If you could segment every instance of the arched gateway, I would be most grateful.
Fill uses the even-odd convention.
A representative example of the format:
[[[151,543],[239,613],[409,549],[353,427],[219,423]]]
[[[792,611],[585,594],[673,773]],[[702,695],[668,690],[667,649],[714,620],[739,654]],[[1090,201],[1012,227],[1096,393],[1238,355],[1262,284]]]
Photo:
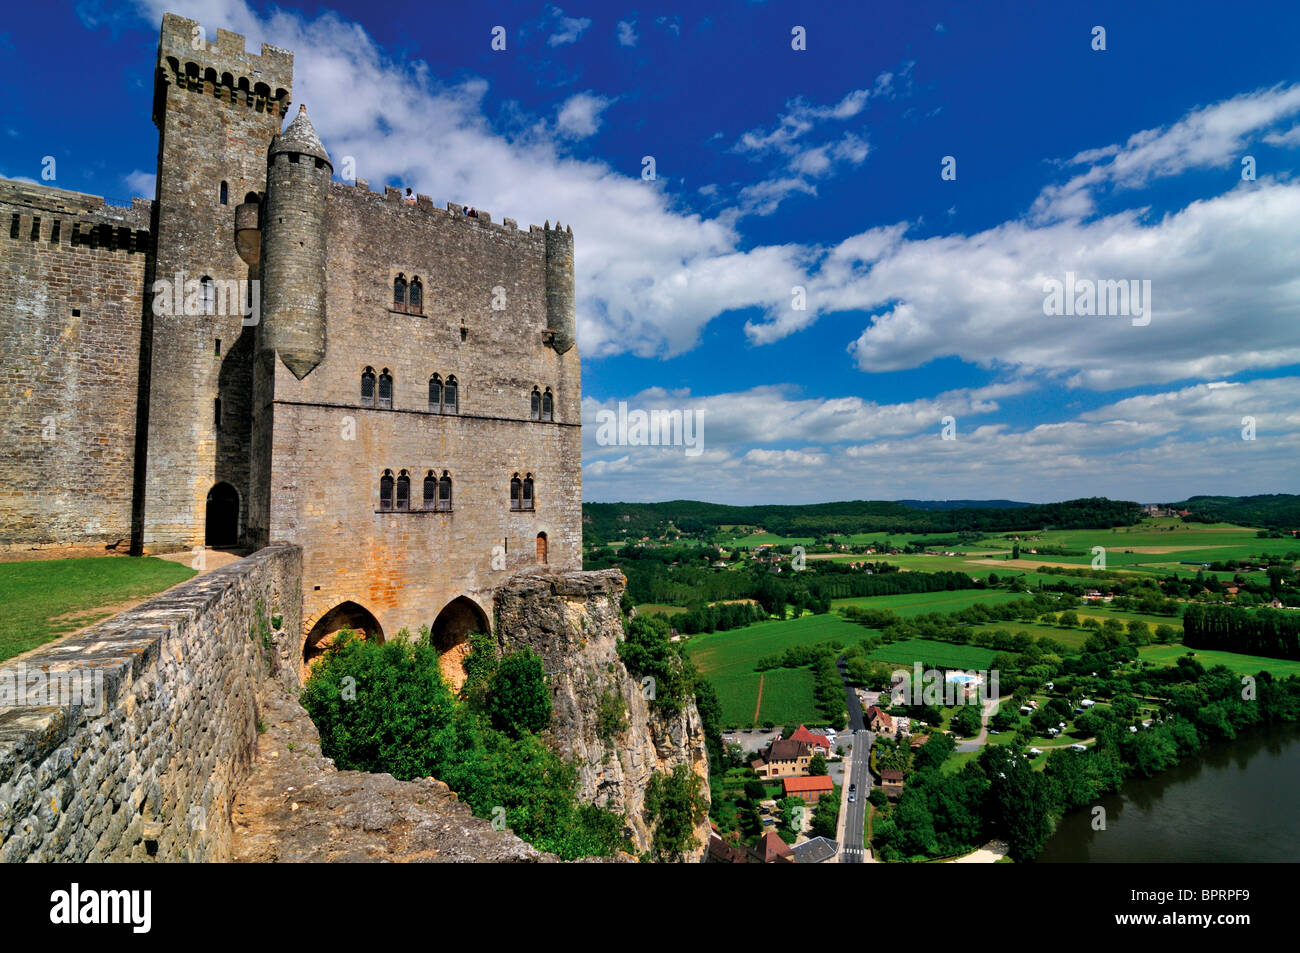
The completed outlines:
[[[302,656],[304,678],[318,657],[323,654],[334,641],[341,630],[350,629],[365,639],[384,642],[382,627],[371,613],[358,603],[345,601],[322,615],[311,628],[304,641]]]
[[[467,639],[472,632],[491,632],[487,617],[479,606],[467,597],[460,596],[447,604],[438,615],[432,628],[432,640],[440,655],[440,662],[444,677],[454,691],[458,691],[465,680],[463,661],[469,650]]]

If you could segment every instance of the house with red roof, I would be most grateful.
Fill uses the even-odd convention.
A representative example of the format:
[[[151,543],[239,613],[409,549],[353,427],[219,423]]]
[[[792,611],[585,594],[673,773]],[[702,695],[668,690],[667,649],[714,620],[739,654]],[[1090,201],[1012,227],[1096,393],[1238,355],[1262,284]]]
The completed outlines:
[[[894,731],[892,717],[878,706],[873,705],[867,709],[865,716],[867,725],[870,730],[877,733]]]
[[[815,805],[822,794],[833,793],[834,789],[834,783],[828,775],[804,777],[787,777],[782,779],[784,797],[800,797],[811,805]]]
[[[797,730],[788,736],[790,740],[803,742],[809,745],[813,753],[828,756],[833,748],[827,736],[815,734],[808,729],[801,723]]]
[[[754,847],[750,848],[751,859],[760,863],[795,863],[794,857],[790,847],[781,838],[775,831],[767,831]]]

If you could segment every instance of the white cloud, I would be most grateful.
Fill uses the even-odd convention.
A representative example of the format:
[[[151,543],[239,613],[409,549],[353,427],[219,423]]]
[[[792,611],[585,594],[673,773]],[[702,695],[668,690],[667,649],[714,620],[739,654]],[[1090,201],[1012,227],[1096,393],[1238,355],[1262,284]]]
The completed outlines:
[[[1122,144],[1082,151],[1064,164],[1091,166],[1064,184],[1046,187],[1036,200],[1030,213],[1037,222],[1086,217],[1094,212],[1096,191],[1108,185],[1123,189],[1137,189],[1158,178],[1173,176],[1191,169],[1224,168],[1239,161],[1247,144],[1281,121],[1300,113],[1300,84],[1289,86],[1280,85],[1239,95],[1216,104],[1192,110],[1172,126],[1142,130]],[[1264,136],[1275,144],[1296,144],[1288,138],[1295,129],[1285,135]]]
[[[551,48],[575,43],[592,24],[592,19],[580,17],[581,18],[566,17],[558,7],[550,6],[547,10],[547,16],[554,21],[554,31],[547,39],[548,44]]]
[[[616,29],[617,40],[620,45],[626,47],[636,47],[639,38],[636,28],[636,20],[632,20],[618,21]]]
[[[560,108],[557,118],[557,127],[561,133],[571,138],[583,138],[593,135],[598,129],[601,123],[601,113],[615,100],[588,92],[572,95]]]
[[[156,194],[156,174],[136,170],[126,176],[124,180],[131,194],[153,199]]]

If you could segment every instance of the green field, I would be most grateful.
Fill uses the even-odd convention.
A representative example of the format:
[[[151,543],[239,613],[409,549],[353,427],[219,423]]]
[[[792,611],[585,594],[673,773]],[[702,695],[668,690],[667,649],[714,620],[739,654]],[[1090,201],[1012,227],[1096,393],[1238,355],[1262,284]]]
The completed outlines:
[[[1279,659],[1202,649],[1189,649],[1181,645],[1165,646],[1147,646],[1139,649],[1139,658],[1152,664],[1175,665],[1178,658],[1192,651],[1199,663],[1207,668],[1222,664],[1237,675],[1254,675],[1265,669],[1278,678],[1300,674],[1300,661]]]
[[[0,563],[0,604],[6,608],[0,622],[0,660],[7,659],[59,636],[76,630],[114,614],[110,606],[147,597],[197,574],[186,565],[155,558],[98,557],[90,558]]]
[[[947,613],[956,611],[978,603],[997,604],[1008,602],[1021,597],[1022,595],[1003,590],[953,590],[925,593],[913,593],[898,595],[858,597],[832,600],[832,610],[853,605],[873,609],[887,609],[901,616],[907,617],[935,612]]]
[[[670,616],[686,612],[686,607],[649,603],[636,605],[637,613],[647,615],[663,615]]]
[[[867,657],[874,661],[881,661],[911,667],[916,661],[948,668],[987,669],[997,653],[993,650],[975,646],[961,645],[926,639],[907,639],[883,646],[868,653]]]
[[[751,672],[725,676],[708,676],[719,698],[723,724],[747,726],[771,720],[779,725],[823,722],[813,703],[814,676],[810,668],[795,669],[774,669],[763,673]],[[760,678],[762,679],[762,698],[757,720],[755,716]]]
[[[861,641],[870,631],[833,613],[807,616],[792,620],[759,622],[742,628],[693,636],[686,644],[685,651],[699,670],[713,681],[715,677],[751,673],[760,658],[784,651],[788,647],[837,640],[847,645]]]

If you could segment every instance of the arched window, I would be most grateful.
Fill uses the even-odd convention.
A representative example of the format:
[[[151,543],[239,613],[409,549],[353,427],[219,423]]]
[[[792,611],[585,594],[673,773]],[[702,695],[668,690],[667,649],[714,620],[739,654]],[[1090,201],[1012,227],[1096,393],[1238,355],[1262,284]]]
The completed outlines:
[[[429,510],[435,509],[436,505],[438,485],[438,480],[432,471],[429,470],[423,482],[423,505],[424,509]]]
[[[407,298],[407,282],[400,273],[395,279],[393,285],[393,309],[399,311],[405,311]]]
[[[215,283],[211,277],[204,275],[200,281],[200,313],[207,315],[215,314],[215,301],[216,297],[215,288]]]
[[[413,277],[409,285],[408,297],[409,305],[409,313],[422,314],[422,285],[418,277]]]
[[[532,475],[528,474],[523,481],[522,490],[522,509],[525,511],[534,511],[534,481]]]
[[[375,393],[376,377],[375,373],[371,367],[366,367],[361,376],[361,403],[363,407],[375,407]]]
[[[396,482],[396,495],[395,508],[399,511],[409,511],[410,507],[410,478],[406,470],[402,470],[399,475]]]
[[[436,413],[441,413],[443,394],[443,387],[441,378],[438,374],[434,374],[430,379],[429,384],[429,411]]]
[[[553,421],[553,397],[550,389],[548,387],[543,394],[541,400],[541,414],[540,419],[544,421]]]
[[[542,532],[537,535],[536,540],[536,549],[537,563],[543,565],[547,564],[548,560],[548,538],[546,533]]]
[[[223,205],[228,205],[228,184],[225,180],[220,183],[219,194],[219,203]]]
[[[380,481],[380,509],[384,511],[392,510],[393,506],[394,480],[390,470],[385,470]]]
[[[443,401],[443,413],[452,414],[458,413],[458,386],[456,377],[453,375],[449,375],[444,386]]]
[[[380,409],[391,409],[393,404],[393,380],[386,367],[381,373],[378,379],[378,397],[377,404]]]
[[[513,511],[518,511],[522,509],[522,481],[517,473],[513,475],[510,484],[510,509]]]
[[[451,511],[452,507],[452,481],[447,471],[444,471],[439,480],[438,491],[437,505],[436,509],[440,511]]]
[[[541,406],[541,395],[536,386],[532,391],[530,405],[530,418],[534,420],[540,420]]]

